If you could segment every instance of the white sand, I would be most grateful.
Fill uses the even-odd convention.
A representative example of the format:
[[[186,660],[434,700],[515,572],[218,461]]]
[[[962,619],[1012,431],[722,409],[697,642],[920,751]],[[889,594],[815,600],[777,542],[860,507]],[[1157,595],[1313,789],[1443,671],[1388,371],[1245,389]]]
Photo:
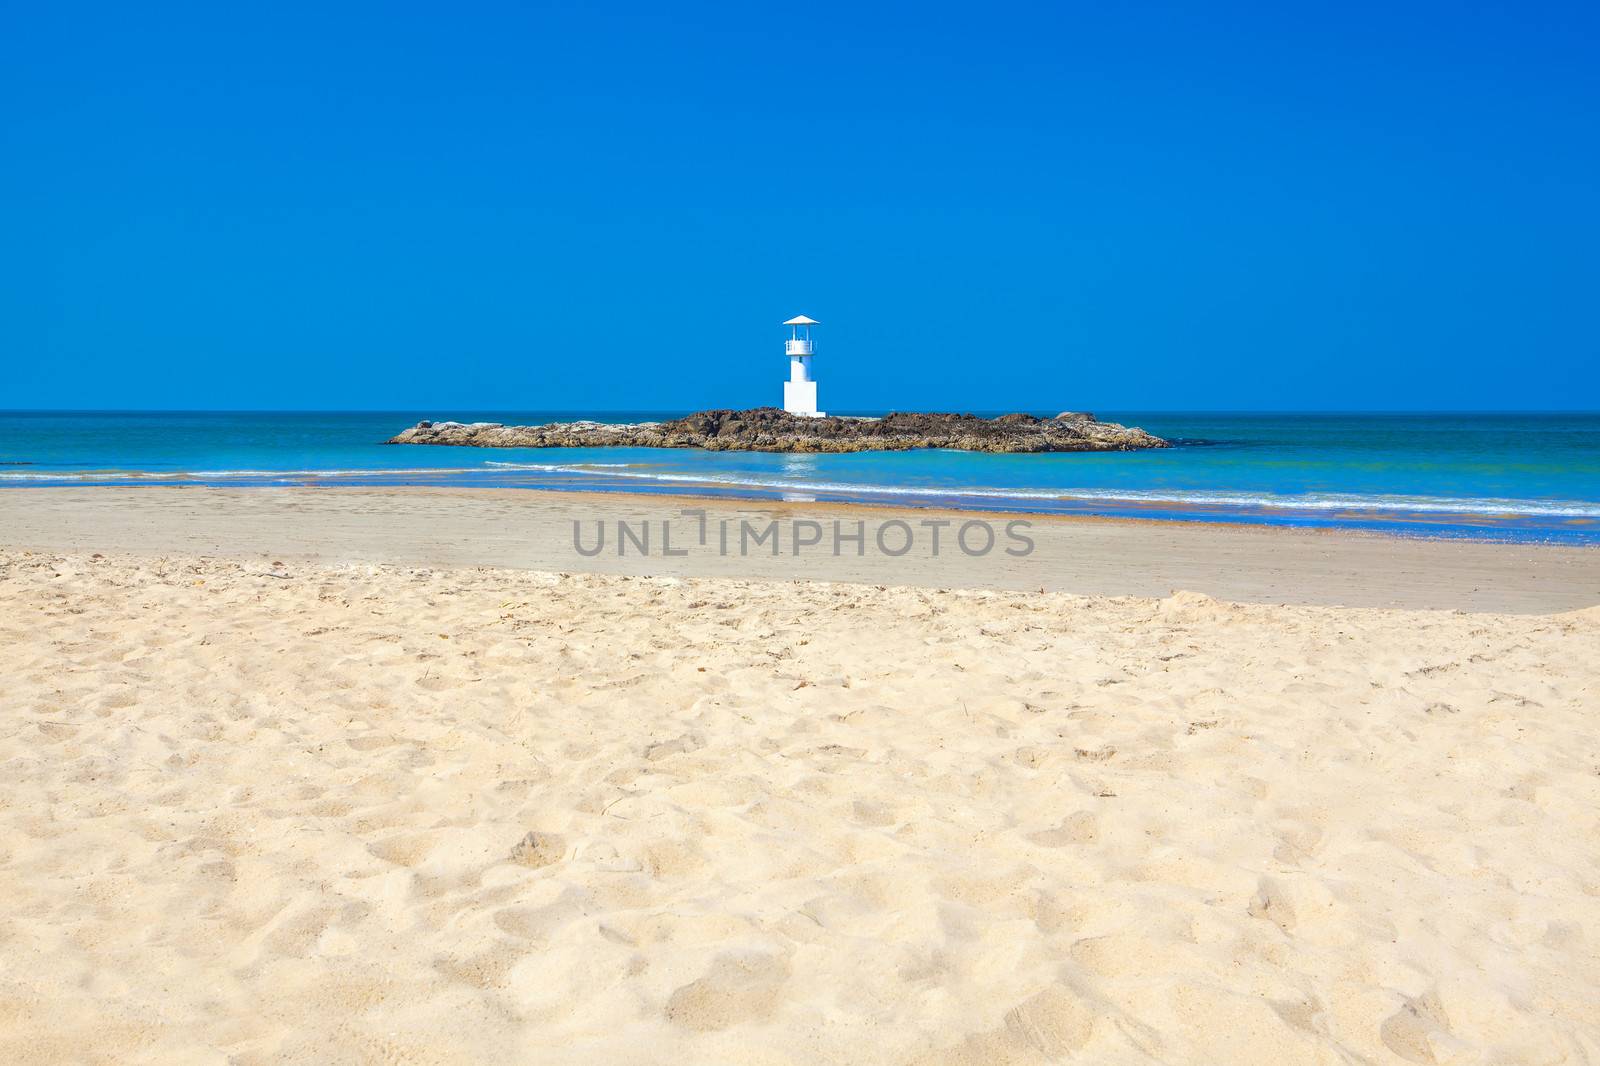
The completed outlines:
[[[0,549],[0,1060],[8,1062],[764,1062],[1577,1063],[1600,1058],[1600,610],[1536,617],[1222,604],[1190,593],[1161,600],[591,576],[25,553]]]

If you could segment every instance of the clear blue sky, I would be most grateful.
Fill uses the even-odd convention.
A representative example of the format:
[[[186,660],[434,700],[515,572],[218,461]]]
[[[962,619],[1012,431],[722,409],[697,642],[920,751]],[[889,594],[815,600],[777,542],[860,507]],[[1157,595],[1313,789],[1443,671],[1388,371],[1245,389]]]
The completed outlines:
[[[0,31],[0,407],[680,409],[781,402],[781,319],[803,312],[820,318],[818,372],[827,408],[1600,408],[1600,8],[1593,4],[660,4],[75,4],[7,4]]]

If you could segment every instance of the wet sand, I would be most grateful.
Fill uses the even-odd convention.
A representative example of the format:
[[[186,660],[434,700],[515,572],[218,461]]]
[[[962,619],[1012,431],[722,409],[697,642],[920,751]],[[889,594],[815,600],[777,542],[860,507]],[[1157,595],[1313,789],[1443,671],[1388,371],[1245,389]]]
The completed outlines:
[[[1368,534],[1188,523],[966,513],[802,503],[767,503],[639,495],[560,493],[520,490],[165,487],[0,490],[0,545],[50,550],[117,549],[138,553],[463,567],[486,566],[565,572],[846,581],[873,584],[1162,597],[1176,590],[1194,590],[1229,601],[1538,613],[1600,605],[1600,549],[1402,538]],[[964,522],[987,522],[997,531],[994,549],[970,556],[953,543]],[[741,522],[759,531],[778,521],[778,555],[765,542],[739,550]],[[1009,521],[1024,521],[1034,549],[1025,556],[1007,555]],[[627,541],[618,555],[618,521],[653,532],[648,555]],[[799,523],[816,523],[822,540],[795,555],[792,542]],[[849,534],[861,522],[865,550],[846,540],[833,555],[833,523]],[[600,525],[609,537],[599,555],[585,556],[574,545],[574,524],[583,548],[593,549]],[[705,509],[709,543],[698,543],[699,520],[681,512]],[[723,521],[732,529],[729,552],[721,554],[716,533]],[[672,527],[674,555],[663,555],[662,523]],[[935,556],[928,522],[942,522],[940,552]],[[904,523],[913,540],[905,555],[885,554],[904,544],[906,531],[892,524]],[[985,538],[974,533],[969,546],[983,547]]]

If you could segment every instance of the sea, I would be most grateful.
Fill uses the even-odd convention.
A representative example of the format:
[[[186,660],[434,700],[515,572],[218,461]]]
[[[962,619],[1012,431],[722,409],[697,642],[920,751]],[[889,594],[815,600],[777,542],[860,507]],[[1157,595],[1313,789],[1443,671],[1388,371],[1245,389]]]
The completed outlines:
[[[682,412],[417,410],[393,412],[0,411],[0,490],[58,486],[440,486],[648,493],[764,500],[809,501],[1368,530],[1395,535],[1600,545],[1600,413],[1314,413],[1103,411],[1097,417],[1143,428],[1175,443],[1171,449],[1135,452],[998,455],[942,450],[810,455],[663,449],[496,449],[384,445],[385,439],[423,419],[535,424],[557,421],[637,422],[675,417]]]

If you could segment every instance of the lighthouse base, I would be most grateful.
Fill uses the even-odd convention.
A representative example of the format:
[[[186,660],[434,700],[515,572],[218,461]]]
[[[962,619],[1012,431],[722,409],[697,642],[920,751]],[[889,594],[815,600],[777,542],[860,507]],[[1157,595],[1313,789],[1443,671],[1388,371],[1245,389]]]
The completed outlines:
[[[784,382],[784,409],[787,413],[810,417],[821,417],[825,414],[817,409],[817,383],[813,381],[791,381]]]

